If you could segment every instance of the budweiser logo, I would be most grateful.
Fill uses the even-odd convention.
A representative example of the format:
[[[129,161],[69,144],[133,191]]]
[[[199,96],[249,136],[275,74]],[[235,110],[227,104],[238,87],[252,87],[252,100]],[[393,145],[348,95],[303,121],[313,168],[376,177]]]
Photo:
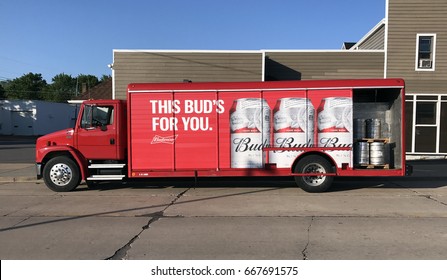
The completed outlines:
[[[284,148],[300,148],[304,147],[305,148],[309,147],[313,147],[312,139],[311,138],[307,139],[307,142],[305,143],[298,143],[294,141],[297,140],[293,137],[289,137],[281,138],[279,137],[275,139],[275,145],[276,143],[277,147]]]
[[[153,139],[152,140],[151,144],[174,144],[175,140],[177,139],[178,135],[168,136],[163,136],[155,135]]]
[[[252,143],[252,139],[248,137],[244,137],[246,138],[235,138],[233,141],[234,146],[234,151],[236,152],[257,151],[262,151],[263,148],[267,148],[270,146],[268,140],[269,139],[265,139],[263,143]]]
[[[338,147],[343,148],[348,147],[352,147],[352,143],[350,143],[347,141],[340,141],[342,140],[338,137],[322,137],[319,139],[320,145],[320,147]]]

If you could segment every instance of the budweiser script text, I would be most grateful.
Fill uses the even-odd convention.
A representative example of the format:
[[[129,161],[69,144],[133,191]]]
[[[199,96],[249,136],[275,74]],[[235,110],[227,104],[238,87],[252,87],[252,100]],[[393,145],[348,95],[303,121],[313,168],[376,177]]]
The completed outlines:
[[[177,117],[172,114],[186,114],[203,115],[215,113],[221,114],[225,111],[224,106],[224,100],[150,100],[151,114],[166,114],[171,116],[162,116],[152,117],[152,131],[212,131],[213,129],[210,123],[209,117],[205,116],[194,116],[193,117],[185,116]]]
[[[270,148],[271,146],[266,138],[261,144],[254,144],[249,136],[243,138],[237,138],[233,139],[234,148],[236,152],[255,151],[261,151],[265,148]],[[288,137],[286,138],[278,138],[275,142],[275,148],[308,148],[315,147],[309,138],[308,143],[295,143],[295,139],[292,137]],[[347,148],[352,146],[352,143],[348,144],[338,143],[340,138],[336,137],[330,138],[324,138],[320,139],[320,143],[319,147],[334,148]],[[277,152],[285,152],[283,151],[274,151]]]

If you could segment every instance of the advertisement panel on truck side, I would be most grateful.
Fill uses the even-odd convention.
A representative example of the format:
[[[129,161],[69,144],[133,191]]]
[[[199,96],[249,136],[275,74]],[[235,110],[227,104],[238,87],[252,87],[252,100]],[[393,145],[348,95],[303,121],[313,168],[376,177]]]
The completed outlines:
[[[331,147],[336,148],[352,148],[352,103],[351,90],[281,90],[199,91],[178,91],[171,92],[141,92],[128,95],[131,104],[130,121],[132,170],[171,171],[209,169],[217,170],[240,169],[262,169],[267,164],[289,169],[301,152],[293,148]],[[326,151],[339,167],[344,163],[352,167],[352,158],[350,149],[340,151]],[[265,148],[291,148],[291,150],[273,150],[267,153]]]

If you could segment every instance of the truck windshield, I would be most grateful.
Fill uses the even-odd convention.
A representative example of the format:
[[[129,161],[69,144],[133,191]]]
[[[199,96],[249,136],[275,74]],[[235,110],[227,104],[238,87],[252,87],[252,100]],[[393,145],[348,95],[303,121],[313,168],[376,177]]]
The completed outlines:
[[[105,106],[85,105],[83,113],[81,123],[81,128],[86,128],[99,127],[113,124],[113,106]]]

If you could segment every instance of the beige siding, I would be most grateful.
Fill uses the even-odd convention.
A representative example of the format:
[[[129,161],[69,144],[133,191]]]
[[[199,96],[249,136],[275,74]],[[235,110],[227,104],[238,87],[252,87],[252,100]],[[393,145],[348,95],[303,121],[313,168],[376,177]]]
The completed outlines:
[[[342,79],[365,78],[383,78],[384,60],[384,52],[343,51],[301,51],[299,52],[266,52],[267,61],[266,62],[266,80],[289,80],[300,79],[304,80],[325,79]]]
[[[447,0],[389,0],[388,33],[388,54],[387,77],[401,77],[406,80],[407,88],[407,92],[418,93],[447,93]],[[437,38],[436,43],[435,71],[415,71],[416,55],[416,45],[417,35],[422,33],[435,33]]]
[[[260,52],[194,52],[175,52],[129,51],[114,51],[114,64],[113,62],[115,89],[115,99],[125,99],[127,86],[129,83],[150,82],[182,82],[187,79],[196,82],[241,81],[262,81],[262,53]]]
[[[361,43],[358,47],[359,50],[384,50],[384,43],[385,29],[385,25],[382,25],[379,29],[369,36],[365,41]]]

